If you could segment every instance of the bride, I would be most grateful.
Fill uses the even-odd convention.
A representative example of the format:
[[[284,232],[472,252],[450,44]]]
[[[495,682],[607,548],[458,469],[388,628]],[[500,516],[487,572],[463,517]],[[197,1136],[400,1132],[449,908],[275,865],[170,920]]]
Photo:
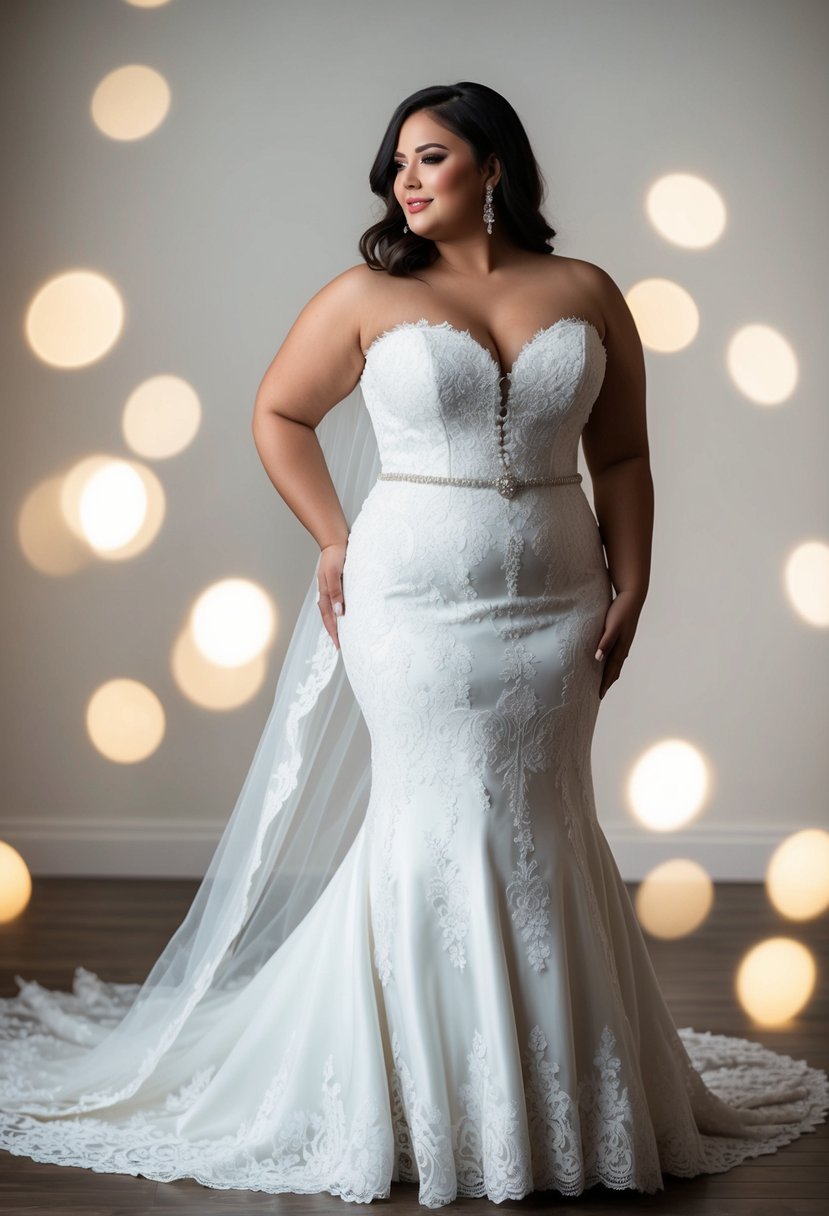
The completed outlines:
[[[327,1193],[360,1203],[389,1195],[392,1182],[417,1182],[420,1204],[437,1208],[464,1194],[499,1201],[550,1188],[571,1196],[595,1184],[656,1192],[667,1176],[715,1173],[786,1144],[826,1119],[827,1074],[751,1041],[674,1026],[595,807],[589,754],[600,700],[622,673],[648,589],[653,512],[642,347],[621,291],[597,265],[552,253],[538,167],[518,115],[501,95],[478,83],[428,87],[403,100],[392,115],[369,178],[386,211],[359,242],[364,261],[334,278],[304,307],[263,377],[255,402],[253,436],[268,477],[319,546],[319,559],[278,679],[274,703],[236,805],[190,910],[142,985],[113,984],[78,965],[71,994],[16,976],[20,994],[0,1002],[0,1147],[34,1159],[165,1181],[188,1177],[214,1188]],[[592,478],[594,516],[576,470],[579,439]]]

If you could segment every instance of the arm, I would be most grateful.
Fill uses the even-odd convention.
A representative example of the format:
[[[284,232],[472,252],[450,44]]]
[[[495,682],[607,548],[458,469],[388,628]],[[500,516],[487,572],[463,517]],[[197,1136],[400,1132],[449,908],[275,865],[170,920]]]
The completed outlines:
[[[622,293],[611,278],[602,269],[588,264],[606,328],[607,367],[604,383],[582,433],[582,447],[592,481],[594,505],[614,590],[644,604],[649,582],[654,511],[654,501],[646,420],[646,382],[643,350],[635,323]]]
[[[608,609],[595,657],[598,662],[604,661],[599,690],[600,700],[619,676],[632,644],[649,585],[654,508],[654,500],[646,422],[644,357],[639,335],[626,301],[613,280],[601,269],[586,263],[595,297],[605,321],[607,360],[605,380],[582,433],[582,446],[592,481],[595,512],[607,557],[609,574],[616,593]]]
[[[339,645],[332,608],[343,612],[342,572],[349,529],[315,431],[326,414],[355,389],[365,363],[361,345],[360,321],[368,267],[357,266],[345,271],[320,290],[304,307],[266,371],[256,393],[252,422],[253,439],[267,475],[289,508],[316,540],[321,552],[318,576],[320,587],[320,612],[335,645]]]

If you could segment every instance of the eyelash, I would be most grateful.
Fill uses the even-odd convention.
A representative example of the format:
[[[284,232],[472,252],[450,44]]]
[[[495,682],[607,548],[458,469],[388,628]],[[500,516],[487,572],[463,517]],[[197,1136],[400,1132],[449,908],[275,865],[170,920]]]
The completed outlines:
[[[440,164],[444,158],[443,156],[427,155],[422,158],[424,163],[431,161],[435,161]],[[403,166],[402,162],[394,162],[394,167],[395,171]]]

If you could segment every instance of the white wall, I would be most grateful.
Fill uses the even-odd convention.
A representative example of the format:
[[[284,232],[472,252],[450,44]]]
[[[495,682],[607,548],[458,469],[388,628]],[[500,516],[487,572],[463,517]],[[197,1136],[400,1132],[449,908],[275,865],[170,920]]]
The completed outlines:
[[[297,313],[319,286],[359,259],[356,240],[377,214],[366,173],[397,101],[424,84],[477,79],[507,95],[524,121],[550,188],[545,210],[559,234],[556,251],[603,265],[623,290],[647,275],[674,278],[691,291],[702,313],[699,336],[678,356],[647,354],[649,428],[657,503],[651,590],[623,676],[602,702],[593,755],[598,812],[626,879],[636,879],[662,857],[686,854],[704,862],[715,878],[759,878],[774,843],[795,828],[826,823],[828,637],[795,617],[782,588],[783,560],[795,543],[829,532],[826,309],[827,7],[819,2],[486,2],[482,0],[278,3],[261,0],[181,0],[147,11],[113,0],[6,0],[2,10],[4,115],[11,116],[3,146],[5,269],[1,298],[4,388],[2,610],[5,710],[0,742],[0,836],[22,850],[35,873],[201,874],[236,798],[270,707],[280,662],[318,554],[315,544],[274,492],[254,448],[249,425],[256,386]],[[17,540],[17,515],[32,486],[94,450],[127,455],[119,428],[123,403],[136,382],[163,370],[188,378],[201,397],[205,418],[196,442],[162,472],[169,513],[157,541],[134,562],[92,564],[73,577],[50,579],[30,568]],[[178,692],[169,668],[169,649],[193,598],[208,582],[231,573],[249,577],[272,589],[281,625],[264,688],[245,708],[224,714],[198,710]],[[128,306],[121,342],[100,363],[70,373],[46,367],[26,347],[21,318],[40,283],[72,265],[96,267],[118,282]],[[702,818],[686,832],[654,835],[637,828],[623,799],[629,765],[649,743],[671,736],[687,738],[702,749],[715,771],[715,790]],[[117,674],[141,678],[163,699],[168,729],[159,750],[141,764],[116,765],[100,757],[86,736],[83,710],[95,687]],[[655,177],[675,169],[697,172],[718,186],[730,211],[725,237],[704,253],[675,249],[652,231],[642,210],[645,190]],[[732,387],[723,362],[728,336],[745,321],[765,321],[786,333],[800,358],[800,383],[791,401],[774,411],[753,407]],[[166,122],[146,140],[120,144],[98,133],[88,114],[92,91],[105,73],[124,63],[150,63],[166,76],[174,98]]]

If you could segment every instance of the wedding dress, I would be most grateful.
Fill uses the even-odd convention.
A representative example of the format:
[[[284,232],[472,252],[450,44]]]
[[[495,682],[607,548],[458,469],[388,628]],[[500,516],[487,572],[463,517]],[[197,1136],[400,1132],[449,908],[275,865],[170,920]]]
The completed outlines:
[[[659,987],[634,910],[596,815],[590,762],[602,667],[593,657],[612,593],[597,523],[576,473],[578,439],[603,382],[607,352],[592,322],[567,316],[531,336],[508,374],[468,331],[423,319],[396,324],[370,344],[360,387],[376,445],[348,484],[357,494],[343,572],[346,612],[338,622],[339,653],[321,624],[310,589],[266,729],[237,808],[190,912],[144,985],[113,984],[78,966],[72,993],[53,992],[17,977],[20,995],[0,1002],[0,1147],[30,1158],[162,1180],[191,1177],[210,1187],[331,1194],[360,1203],[389,1195],[392,1181],[416,1181],[421,1205],[438,1208],[462,1194],[500,1201],[551,1188],[571,1196],[596,1183],[651,1192],[664,1188],[664,1174],[716,1173],[790,1142],[826,1119],[828,1075],[750,1040],[675,1027]]]

